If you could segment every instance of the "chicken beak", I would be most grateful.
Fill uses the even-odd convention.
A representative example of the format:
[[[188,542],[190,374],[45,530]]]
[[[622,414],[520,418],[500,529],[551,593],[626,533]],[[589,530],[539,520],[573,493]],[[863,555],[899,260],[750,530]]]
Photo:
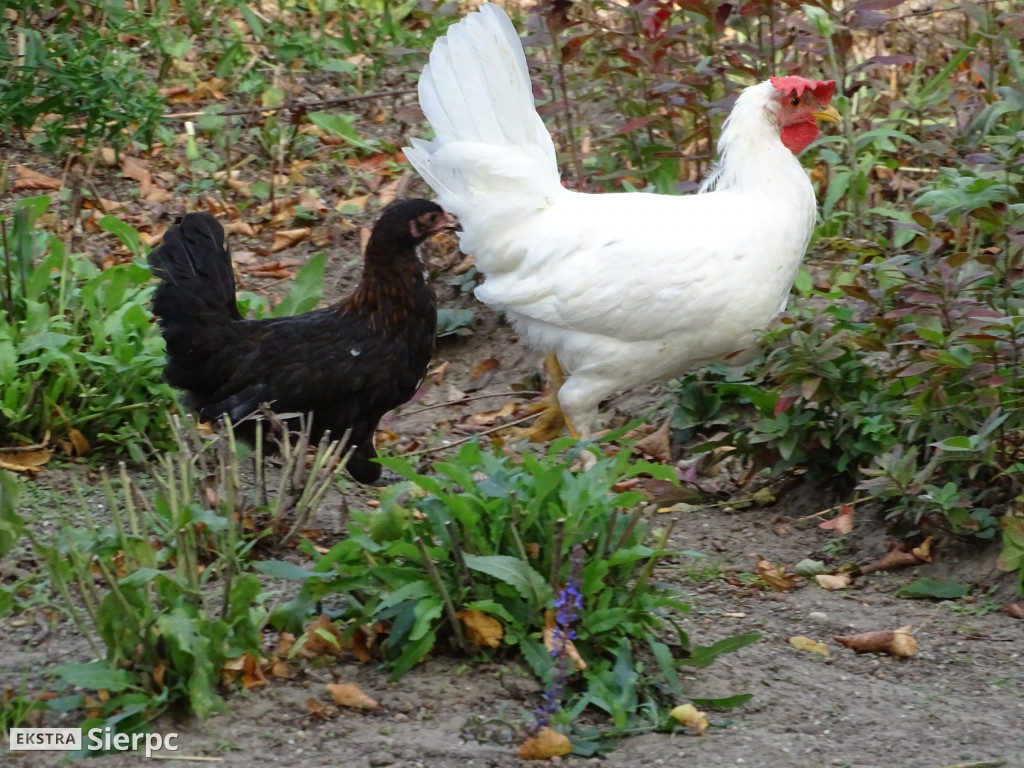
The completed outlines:
[[[832,105],[826,105],[826,106],[811,113],[816,119],[831,123],[839,123],[841,118],[840,114]]]
[[[446,230],[453,231],[457,231],[461,228],[460,223],[457,217],[451,214],[446,212],[446,224],[444,228]]]

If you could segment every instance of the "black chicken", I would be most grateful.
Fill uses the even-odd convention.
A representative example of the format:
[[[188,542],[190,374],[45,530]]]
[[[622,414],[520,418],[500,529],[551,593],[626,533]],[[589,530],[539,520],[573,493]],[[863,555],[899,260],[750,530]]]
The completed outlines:
[[[332,306],[288,318],[252,320],[242,318],[236,304],[232,264],[220,223],[208,213],[190,213],[166,232],[162,244],[149,255],[149,266],[162,281],[154,294],[153,309],[163,330],[168,360],[164,376],[168,383],[187,392],[187,405],[208,421],[227,415],[235,423],[268,402],[276,412],[313,412],[311,442],[317,442],[326,429],[337,439],[351,428],[350,443],[354,448],[347,469],[355,480],[369,484],[381,477],[373,442],[374,430],[385,413],[409,400],[422,380],[435,347],[436,303],[415,248],[429,236],[451,225],[452,219],[434,202],[418,199],[393,203],[382,212],[367,244],[363,274],[356,290]],[[238,425],[235,433],[252,445],[256,426],[250,421]]]

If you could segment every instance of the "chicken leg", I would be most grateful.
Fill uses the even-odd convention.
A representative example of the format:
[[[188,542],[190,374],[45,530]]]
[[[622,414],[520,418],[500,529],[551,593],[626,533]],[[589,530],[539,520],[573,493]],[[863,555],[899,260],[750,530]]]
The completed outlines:
[[[532,442],[546,442],[557,438],[565,428],[573,438],[579,439],[580,435],[562,410],[558,396],[566,377],[555,353],[547,353],[544,366],[547,376],[547,393],[538,401],[527,407],[527,413],[539,413],[538,417],[531,427],[519,430],[515,434],[516,439],[528,438]]]

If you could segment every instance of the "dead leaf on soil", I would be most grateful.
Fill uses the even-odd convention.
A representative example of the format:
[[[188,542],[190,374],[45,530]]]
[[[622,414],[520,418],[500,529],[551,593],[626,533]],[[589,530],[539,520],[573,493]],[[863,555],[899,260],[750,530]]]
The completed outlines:
[[[836,517],[819,524],[820,529],[832,530],[836,536],[841,536],[849,534],[852,530],[854,521],[853,514],[853,507],[849,504],[842,504]]]
[[[248,237],[255,237],[257,233],[253,226],[249,223],[241,219],[237,219],[226,223],[224,227],[227,233],[235,235],[240,235]],[[239,261],[238,254],[233,253],[232,256],[236,262],[243,263]]]
[[[323,720],[329,719],[337,716],[338,712],[337,707],[326,705],[314,698],[308,698],[306,704],[307,710],[312,717]]]
[[[493,617],[479,610],[460,611],[457,615],[462,622],[466,630],[466,635],[471,645],[477,649],[482,646],[493,648],[499,648],[503,635],[502,624]]]
[[[66,456],[71,457],[83,457],[88,455],[91,451],[91,446],[86,437],[78,430],[73,428],[69,430],[67,439],[58,440],[57,443]]]
[[[364,709],[379,710],[381,705],[362,691],[356,684],[348,683],[332,683],[325,686],[333,701],[336,705],[357,709]]]
[[[451,362],[446,360],[427,372],[427,377],[431,379],[435,385],[440,385],[443,383],[445,375]]]
[[[794,636],[789,639],[790,645],[796,649],[810,652],[822,655],[828,657],[830,653],[828,646],[823,643],[804,636]]]
[[[902,541],[894,542],[887,554],[877,561],[864,566],[859,569],[860,575],[864,575],[878,571],[885,571],[897,568],[916,566],[931,562],[930,547],[934,537],[928,537],[918,547],[908,550],[908,545]]]
[[[28,473],[35,473],[45,471],[43,467],[50,459],[52,455],[52,450],[43,448],[19,453],[4,454],[4,458],[0,459],[0,468],[15,472]]]
[[[481,412],[471,415],[468,419],[469,423],[482,426],[488,426],[493,424],[499,420],[507,418],[515,414],[519,406],[518,402],[509,402],[495,410]]]
[[[671,436],[670,427],[671,419],[667,419],[655,430],[635,443],[635,451],[639,452],[645,458],[665,464],[671,462],[671,451],[670,446]]]
[[[225,684],[229,684],[239,679],[245,689],[249,689],[267,684],[268,680],[264,674],[258,659],[253,654],[246,653],[241,656],[228,660],[222,670],[222,678]]]
[[[476,364],[471,371],[471,382],[475,382],[483,376],[491,372],[500,368],[500,361],[493,357],[488,357]]]
[[[529,738],[520,745],[517,750],[517,755],[520,759],[529,760],[546,760],[553,757],[567,755],[572,751],[572,745],[568,737],[561,733],[545,726],[539,730],[537,734]]]
[[[543,642],[548,651],[553,654],[561,650],[573,663],[576,672],[587,670],[588,666],[575,647],[572,641],[567,638],[560,638],[556,645],[555,638],[555,626],[545,626],[542,632]]]
[[[874,631],[845,636],[833,636],[835,641],[859,654],[868,653],[883,653],[894,656],[906,658],[915,655],[917,650],[917,642],[911,632],[911,627],[908,625],[893,631]]]
[[[367,194],[353,198],[340,200],[335,204],[335,210],[340,212],[347,207],[351,207],[360,212],[364,212],[371,195]]]
[[[697,735],[703,735],[708,727],[708,722],[704,713],[697,709],[691,702],[687,704],[680,705],[672,709],[669,714],[680,723],[688,727]]]
[[[778,567],[765,559],[760,558],[755,567],[755,573],[773,589],[777,591],[785,591],[790,589],[802,580],[800,577],[794,574],[786,574],[783,568]]]
[[[819,574],[814,577],[817,583],[824,589],[832,591],[845,589],[849,587],[852,582],[852,576],[848,573],[839,573],[837,574]]]
[[[1020,601],[1015,603],[1010,603],[1004,606],[1002,611],[1013,618],[1017,619],[1024,620],[1024,601]]]
[[[275,232],[273,242],[270,249],[270,253],[276,253],[296,245],[309,237],[312,231],[311,228],[304,227],[290,230],[282,230]]]
[[[59,179],[47,176],[22,165],[15,165],[16,177],[12,185],[13,190],[31,189],[58,190],[62,187]]]
[[[302,646],[297,654],[303,658],[312,658],[329,655],[334,656],[339,654],[345,648],[341,633],[325,614],[321,614],[316,620],[308,624],[304,629]]]

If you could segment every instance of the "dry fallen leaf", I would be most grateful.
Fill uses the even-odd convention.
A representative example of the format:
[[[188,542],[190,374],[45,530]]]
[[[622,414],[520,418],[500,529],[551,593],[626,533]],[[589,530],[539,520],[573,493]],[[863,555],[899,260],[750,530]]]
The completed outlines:
[[[465,627],[467,638],[472,645],[477,647],[484,646],[492,648],[498,648],[504,635],[502,625],[493,617],[481,611],[473,609],[460,612],[456,614]]]
[[[587,669],[587,664],[580,655],[571,640],[564,638],[560,638],[557,645],[555,641],[555,627],[551,626],[545,626],[542,632],[543,640],[544,644],[548,651],[554,654],[560,649],[574,664],[575,671],[582,671]]]
[[[517,755],[520,759],[529,760],[545,760],[557,756],[568,755],[572,750],[572,745],[569,739],[563,734],[545,726],[539,730],[537,734],[529,738],[521,744],[517,750]]]
[[[439,385],[443,383],[445,375],[450,364],[450,361],[445,360],[427,373],[427,377],[431,379],[435,385]]]
[[[304,629],[304,641],[298,653],[302,658],[312,658],[328,655],[337,655],[345,648],[341,633],[325,614],[321,614],[316,620],[308,624]]]
[[[59,179],[50,177],[22,165],[15,165],[16,177],[12,185],[13,190],[31,189],[58,190],[62,187]]]
[[[789,643],[798,650],[803,650],[822,655],[827,657],[830,653],[828,645],[804,636],[794,636],[789,639]]]
[[[15,453],[4,454],[4,458],[0,459],[0,468],[15,472],[32,473],[44,471],[43,466],[51,459],[52,451],[46,448]]]
[[[698,735],[703,735],[709,725],[705,715],[692,704],[688,703],[676,707],[669,712],[670,716],[689,728]]]
[[[1005,614],[1017,619],[1024,620],[1024,601],[1017,601],[1019,602],[1006,604],[1002,609]]]
[[[773,589],[777,591],[785,591],[790,589],[801,580],[800,577],[793,574],[785,574],[784,570],[777,567],[770,562],[762,558],[758,562],[755,568],[755,573]]]
[[[495,410],[481,412],[471,415],[468,420],[470,423],[478,425],[489,425],[493,424],[499,420],[506,418],[512,415],[517,411],[519,404],[515,402],[508,402],[500,408]]]
[[[370,709],[377,710],[381,708],[377,701],[365,694],[356,684],[348,683],[326,684],[326,689],[336,705],[359,709]]]
[[[819,574],[814,577],[817,583],[823,588],[831,591],[844,589],[850,586],[853,577],[848,573],[840,573],[836,574]]]
[[[820,528],[834,531],[835,535],[840,536],[849,534],[853,528],[853,509],[851,505],[843,503],[837,516],[819,524]]]
[[[276,253],[296,245],[309,237],[312,231],[311,228],[305,227],[289,230],[280,230],[274,233],[274,238],[270,250],[271,253]]]
[[[907,658],[916,654],[917,646],[916,640],[911,633],[911,627],[908,625],[893,631],[874,631],[845,636],[833,636],[835,641],[859,654],[866,653],[883,653],[894,656]]]
[[[671,462],[671,452],[670,448],[671,436],[670,427],[671,419],[666,419],[656,430],[636,442],[634,449],[646,458],[665,464]]]
[[[262,670],[259,659],[252,654],[246,653],[241,656],[228,660],[223,667],[222,676],[226,684],[233,682],[241,678],[242,685],[247,690],[258,686],[267,685],[268,681]]]
[[[887,554],[880,559],[859,569],[860,574],[864,575],[878,571],[885,571],[897,568],[916,566],[931,562],[930,548],[933,538],[928,536],[922,544],[908,551],[906,543],[901,541],[893,544]]]

